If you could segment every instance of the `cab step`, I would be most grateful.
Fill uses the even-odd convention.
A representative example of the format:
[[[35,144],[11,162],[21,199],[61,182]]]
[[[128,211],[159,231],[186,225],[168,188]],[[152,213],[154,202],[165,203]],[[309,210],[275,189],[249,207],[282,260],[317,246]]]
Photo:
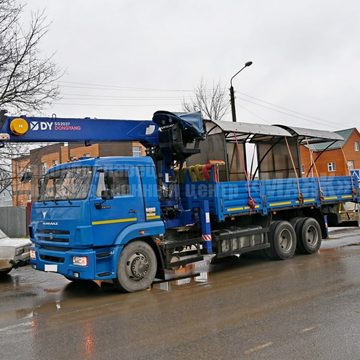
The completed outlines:
[[[164,255],[165,265],[165,269],[175,269],[185,265],[203,260],[204,258],[202,253],[203,251],[201,247],[202,242],[202,238],[198,237],[197,238],[180,240],[165,240],[161,245],[162,251]]]

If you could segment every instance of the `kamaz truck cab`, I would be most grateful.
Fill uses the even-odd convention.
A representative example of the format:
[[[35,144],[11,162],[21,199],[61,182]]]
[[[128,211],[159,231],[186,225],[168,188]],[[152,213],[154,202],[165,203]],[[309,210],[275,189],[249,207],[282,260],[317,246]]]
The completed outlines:
[[[45,176],[40,193],[39,201],[33,204],[30,228],[30,235],[34,242],[33,264],[36,269],[61,273],[69,279],[94,279],[98,280],[113,279],[117,277],[117,262],[122,249],[131,239],[146,239],[164,233],[164,224],[160,219],[160,206],[158,198],[154,163],[151,158],[110,157],[86,159],[53,167]],[[137,260],[131,263],[132,268],[127,270],[140,278],[142,269],[147,267],[146,260],[140,256]]]

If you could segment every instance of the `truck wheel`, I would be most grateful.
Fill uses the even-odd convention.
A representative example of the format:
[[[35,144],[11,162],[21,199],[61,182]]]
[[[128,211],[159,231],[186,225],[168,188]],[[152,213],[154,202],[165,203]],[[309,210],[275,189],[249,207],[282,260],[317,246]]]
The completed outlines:
[[[306,219],[303,217],[295,217],[291,219],[290,222],[291,224],[295,230],[296,232],[296,228],[300,222],[304,221]]]
[[[128,244],[123,250],[120,256],[117,273],[117,280],[114,282],[120,291],[133,292],[143,290],[150,287],[155,277],[157,269],[157,260],[154,252],[150,245],[142,241],[135,241]]]
[[[273,260],[272,244],[271,235],[274,231],[276,226],[281,222],[279,221],[272,221],[269,227],[268,233],[268,241],[271,247],[260,250],[260,251],[263,257],[271,260],[272,258]]]
[[[293,227],[289,222],[285,221],[277,221],[272,223],[269,230],[269,239],[270,247],[264,250],[269,258],[275,260],[285,260],[293,257],[296,249],[296,236],[295,231]]]
[[[298,249],[300,253],[305,254],[311,254],[316,253],[319,249],[321,245],[322,237],[321,229],[319,224],[314,218],[308,217],[310,218],[305,218],[303,222],[299,224],[297,231],[298,241]]]
[[[304,222],[306,218],[304,217],[295,217],[290,220],[290,222],[293,227],[294,228],[297,240],[296,248],[296,252],[298,253],[302,253],[302,246],[300,243],[300,232],[302,223]]]

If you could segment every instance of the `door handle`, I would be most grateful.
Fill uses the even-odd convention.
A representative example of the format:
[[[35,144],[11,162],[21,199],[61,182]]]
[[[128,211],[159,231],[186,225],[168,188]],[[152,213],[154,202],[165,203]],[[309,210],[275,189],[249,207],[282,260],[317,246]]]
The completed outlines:
[[[137,213],[137,210],[133,209],[129,209],[129,213]]]
[[[94,204],[96,209],[99,210],[104,209],[108,209],[112,207],[110,205],[106,205],[103,203],[96,203]]]

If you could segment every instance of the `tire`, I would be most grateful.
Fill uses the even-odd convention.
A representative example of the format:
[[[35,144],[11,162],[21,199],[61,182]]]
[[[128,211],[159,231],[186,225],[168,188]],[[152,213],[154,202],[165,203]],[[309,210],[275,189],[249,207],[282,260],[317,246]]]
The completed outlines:
[[[271,247],[260,250],[262,252],[262,256],[265,258],[272,260],[273,259],[272,244],[272,239],[271,235],[274,231],[276,227],[280,222],[281,221],[272,221],[269,227],[268,234],[268,241]]]
[[[321,228],[318,222],[313,218],[309,217],[304,219],[302,223],[298,225],[297,234],[298,238],[298,247],[299,253],[306,254],[312,254],[317,252],[321,246],[322,236]]]
[[[269,239],[270,247],[264,250],[265,252],[270,259],[275,260],[285,260],[293,257],[296,249],[296,236],[295,231],[293,227],[289,222],[285,221],[276,221],[270,225],[269,232]]]
[[[290,222],[293,227],[295,230],[296,233],[296,228],[300,222],[302,222],[306,219],[303,217],[295,217],[291,219]]]
[[[135,241],[128,244],[123,250],[118,263],[117,278],[114,282],[118,289],[124,292],[132,292],[144,290],[150,287],[155,277],[157,270],[157,260],[154,252],[150,245],[142,241]]]
[[[303,253],[302,245],[301,244],[299,240],[301,235],[300,235],[302,223],[304,222],[306,218],[304,217],[295,217],[290,220],[290,222],[292,225],[295,231],[297,240],[296,249],[296,253]]]

